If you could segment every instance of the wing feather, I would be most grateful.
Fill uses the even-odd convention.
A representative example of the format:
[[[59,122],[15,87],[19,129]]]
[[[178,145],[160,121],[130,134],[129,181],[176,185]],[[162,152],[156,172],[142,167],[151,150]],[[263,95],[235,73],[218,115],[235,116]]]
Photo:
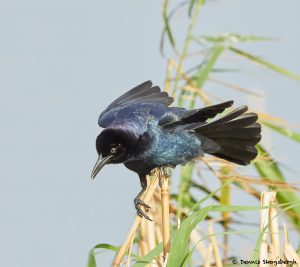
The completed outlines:
[[[218,114],[222,113],[225,109],[232,106],[233,102],[233,100],[229,101],[199,109],[189,110],[185,110],[178,116],[176,120],[174,119],[170,120],[169,118],[169,114],[166,114],[168,117],[164,118],[164,117],[160,119],[159,125],[165,127],[163,128],[168,128],[172,129],[177,128],[180,130],[182,130],[187,127],[191,127],[191,125],[198,127],[198,126],[202,125],[209,119],[214,117]]]
[[[173,98],[169,96],[167,92],[161,92],[160,88],[157,86],[152,87],[152,81],[147,81],[133,88],[119,97],[115,100],[100,114],[98,122],[100,127],[104,127],[104,124],[102,122],[105,116],[111,111],[119,109],[119,108],[145,102],[145,103],[150,102],[159,103],[168,106],[173,103]]]

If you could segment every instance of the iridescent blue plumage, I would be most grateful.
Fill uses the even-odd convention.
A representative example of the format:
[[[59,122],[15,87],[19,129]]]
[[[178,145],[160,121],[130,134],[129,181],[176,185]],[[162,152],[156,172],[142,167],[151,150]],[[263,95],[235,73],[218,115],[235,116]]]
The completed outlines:
[[[135,159],[142,161],[146,161],[150,164],[154,166],[169,166],[174,167],[180,164],[184,164],[193,159],[203,154],[201,147],[201,140],[196,135],[190,134],[186,132],[167,131],[162,127],[157,126],[158,121],[153,120],[148,123],[147,132],[143,136],[141,140],[141,145],[142,143],[144,148],[139,154],[134,156],[134,160]]]

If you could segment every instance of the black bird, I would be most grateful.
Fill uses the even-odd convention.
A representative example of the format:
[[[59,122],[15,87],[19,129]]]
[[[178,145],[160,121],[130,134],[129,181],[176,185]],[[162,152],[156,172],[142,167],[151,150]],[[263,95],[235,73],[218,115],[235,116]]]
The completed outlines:
[[[91,175],[93,179],[106,163],[123,163],[126,167],[139,175],[142,189],[134,201],[138,215],[149,219],[140,207],[143,206],[147,211],[150,207],[139,198],[147,188],[146,176],[153,169],[157,167],[174,167],[180,164],[184,164],[207,153],[240,165],[247,165],[258,155],[255,146],[261,139],[261,126],[257,122],[258,116],[254,113],[246,113],[248,106],[242,106],[211,122],[207,121],[232,106],[233,100],[200,109],[187,110],[183,108],[169,107],[173,100],[166,92],[162,92],[158,86],[152,86],[152,81],[146,81],[127,92],[111,103],[100,115],[98,122],[99,126],[105,128],[98,136],[96,140],[96,149],[99,156]]]

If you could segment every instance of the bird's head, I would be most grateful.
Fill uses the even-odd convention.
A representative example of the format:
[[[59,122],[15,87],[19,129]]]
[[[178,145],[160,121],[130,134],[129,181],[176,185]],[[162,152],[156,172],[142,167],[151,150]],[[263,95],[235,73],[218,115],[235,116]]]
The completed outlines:
[[[107,128],[101,132],[98,136],[96,140],[96,149],[98,153],[99,157],[92,171],[91,176],[93,180],[98,173],[102,169],[104,165],[112,163],[116,164],[117,163],[122,163],[129,159],[138,138],[132,133],[126,129],[122,128]]]

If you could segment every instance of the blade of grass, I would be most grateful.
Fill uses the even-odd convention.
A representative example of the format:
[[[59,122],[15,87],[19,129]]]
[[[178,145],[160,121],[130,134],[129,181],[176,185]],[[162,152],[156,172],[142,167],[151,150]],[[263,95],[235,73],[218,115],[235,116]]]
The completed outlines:
[[[175,39],[173,36],[171,29],[170,22],[173,17],[178,13],[179,13],[182,8],[188,4],[189,3],[184,1],[177,4],[173,9],[169,11],[168,16],[167,13],[167,8],[168,2],[165,7],[164,5],[163,8],[163,21],[167,23],[164,28],[162,32],[160,44],[160,52],[163,57],[164,57],[164,42],[165,36],[167,33],[168,37],[168,38],[172,48],[176,55],[178,55],[179,54],[176,47]],[[167,25],[167,30],[166,28]]]
[[[253,42],[272,41],[276,39],[274,38],[267,37],[252,35],[245,35],[230,33],[224,33],[226,34],[221,34],[213,36],[205,36],[195,37],[196,40],[200,41],[204,41],[214,43],[228,43],[247,42]]]
[[[191,0],[189,4],[188,11],[188,15],[191,16],[192,15],[192,11],[196,0]]]
[[[281,126],[276,125],[266,121],[261,121],[262,124],[275,131],[280,134],[289,138],[297,142],[300,142],[300,134],[289,129]]]
[[[109,250],[115,252],[116,252],[121,248],[119,247],[104,243],[100,244],[98,244],[91,249],[89,253],[88,262],[86,266],[89,267],[97,267],[96,263],[95,252],[96,250],[100,249],[104,249]],[[133,258],[138,258],[138,255],[131,253],[130,252],[130,256]]]
[[[189,253],[188,248],[189,238],[192,231],[197,225],[199,223],[205,219],[211,209],[211,206],[209,206],[204,208],[193,213],[184,220],[181,224],[179,228],[175,233],[174,238],[172,241],[173,246],[171,248],[168,260],[168,262],[167,266],[170,267],[178,267],[182,266],[182,265]]]
[[[137,261],[132,267],[144,267],[146,266],[153,261],[154,258],[159,256],[163,249],[163,246],[161,242],[159,245],[158,245],[152,250],[147,254],[145,256],[141,257],[138,258]]]
[[[244,57],[259,64],[280,74],[296,80],[300,80],[300,75],[294,73],[276,65],[260,57],[256,56],[231,46],[230,45],[229,50],[240,56]]]
[[[233,212],[250,211],[256,211],[262,209],[262,207],[260,206],[249,206],[231,205],[213,205],[211,209],[212,212]]]
[[[88,262],[86,266],[87,267],[97,267],[96,263],[96,259],[94,254],[94,250],[92,250],[94,249],[90,250],[88,258]]]
[[[230,68],[213,68],[212,72],[219,73],[232,73],[241,72],[241,71],[240,69]]]
[[[163,5],[163,13],[162,11],[163,17],[164,27],[166,32],[171,45],[172,45],[173,49],[176,50],[176,46],[175,42],[171,29],[169,22],[169,18],[167,13],[169,0],[164,0]]]

